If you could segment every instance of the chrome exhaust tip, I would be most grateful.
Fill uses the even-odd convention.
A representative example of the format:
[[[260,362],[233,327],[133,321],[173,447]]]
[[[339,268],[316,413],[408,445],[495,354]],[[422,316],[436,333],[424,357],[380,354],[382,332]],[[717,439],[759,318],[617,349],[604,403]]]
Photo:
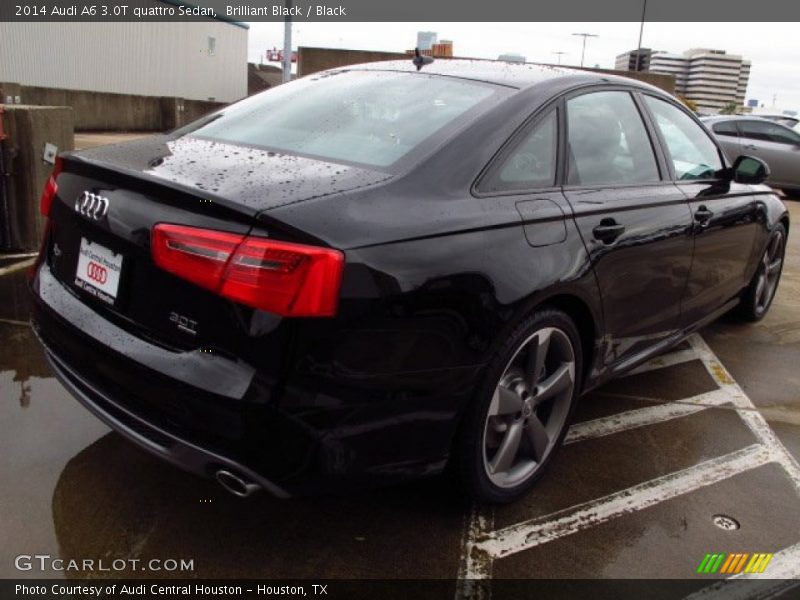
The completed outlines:
[[[259,485],[249,481],[227,470],[221,469],[215,473],[215,477],[218,483],[229,492],[239,497],[244,498],[249,496],[260,489]]]

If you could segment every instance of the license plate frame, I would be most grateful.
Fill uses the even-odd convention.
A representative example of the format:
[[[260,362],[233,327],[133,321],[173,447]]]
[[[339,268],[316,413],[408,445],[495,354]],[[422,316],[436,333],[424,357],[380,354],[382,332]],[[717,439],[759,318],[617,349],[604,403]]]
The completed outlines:
[[[78,258],[74,281],[75,286],[102,301],[113,306],[118,299],[119,287],[124,260],[123,255],[85,237],[81,237],[78,253]]]

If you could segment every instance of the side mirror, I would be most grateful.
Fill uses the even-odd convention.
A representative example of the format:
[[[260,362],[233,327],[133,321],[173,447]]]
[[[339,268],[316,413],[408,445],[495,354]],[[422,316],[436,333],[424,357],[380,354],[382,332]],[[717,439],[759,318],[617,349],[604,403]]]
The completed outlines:
[[[745,155],[741,155],[735,161],[732,168],[734,182],[746,184],[759,184],[764,182],[770,174],[769,166],[761,159],[754,157]]]

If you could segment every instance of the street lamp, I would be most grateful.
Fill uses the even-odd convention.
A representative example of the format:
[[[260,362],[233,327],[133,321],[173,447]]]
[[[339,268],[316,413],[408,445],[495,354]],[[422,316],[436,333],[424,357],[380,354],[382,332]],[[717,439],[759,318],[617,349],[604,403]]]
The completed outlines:
[[[558,56],[558,65],[562,64],[561,63],[561,56],[567,54],[566,52],[562,51],[555,51],[551,53],[554,54]]]
[[[583,38],[582,49],[581,59],[580,66],[583,67],[584,63],[586,40],[589,37],[600,37],[596,34],[586,33],[573,33],[572,36],[579,36]]]
[[[285,18],[284,29],[284,41],[283,64],[282,82],[285,83],[291,81],[292,50],[291,51],[292,41],[292,21],[290,16],[292,5],[292,0],[286,0],[285,4],[287,15]]]
[[[639,38],[637,53],[636,63],[636,67],[635,69],[637,72],[640,71],[641,60],[642,44],[643,29],[645,20],[647,0],[643,0],[643,6]]]

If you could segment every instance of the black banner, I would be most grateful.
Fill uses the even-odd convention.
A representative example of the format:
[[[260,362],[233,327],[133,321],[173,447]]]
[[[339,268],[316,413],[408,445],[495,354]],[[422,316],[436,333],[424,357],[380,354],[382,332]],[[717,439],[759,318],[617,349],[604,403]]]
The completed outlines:
[[[101,598],[177,600],[211,598],[238,600],[281,597],[286,599],[311,598],[323,600],[391,600],[395,599],[433,600],[484,599],[499,600],[542,600],[551,598],[583,600],[712,600],[762,598],[790,600],[797,598],[800,591],[800,580],[756,579],[698,579],[689,580],[389,580],[166,580],[0,580],[0,598],[7,600],[14,598],[37,598],[49,600],[81,600]]]

